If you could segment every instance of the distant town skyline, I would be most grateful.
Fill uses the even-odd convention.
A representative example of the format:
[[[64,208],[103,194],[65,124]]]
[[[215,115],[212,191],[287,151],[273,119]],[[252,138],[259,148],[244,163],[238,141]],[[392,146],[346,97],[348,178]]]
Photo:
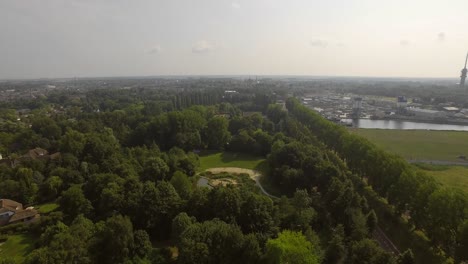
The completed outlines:
[[[303,0],[282,1],[278,0],[172,0],[141,0],[137,1],[115,0],[1,0],[0,5],[0,79],[142,76],[181,75],[252,75],[335,76],[440,78],[459,78],[468,48],[468,38],[467,19],[468,1],[464,0],[416,0],[412,1],[340,0],[319,1]]]

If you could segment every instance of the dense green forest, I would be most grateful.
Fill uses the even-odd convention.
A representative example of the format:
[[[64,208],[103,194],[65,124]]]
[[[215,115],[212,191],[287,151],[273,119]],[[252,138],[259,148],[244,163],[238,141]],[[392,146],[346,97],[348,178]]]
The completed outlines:
[[[15,234],[27,234],[33,238],[33,250],[22,260],[27,263],[380,263],[459,263],[468,259],[468,199],[466,194],[439,186],[432,178],[413,170],[402,158],[386,153],[368,141],[324,119],[291,97],[286,102],[286,110],[277,102],[285,92],[262,87],[241,90],[233,96],[220,89],[197,89],[182,91],[142,89],[103,89],[77,93],[57,91],[42,99],[11,101],[0,106],[0,153],[4,156],[0,165],[0,198],[14,200],[28,206],[56,202],[60,207],[44,214],[32,224],[11,224],[0,227],[0,242]],[[266,158],[266,164],[262,168],[263,178],[279,197],[269,197],[244,185],[231,185],[209,188],[196,186],[200,164],[199,153],[207,150],[254,154]],[[402,254],[396,255],[381,248],[372,234],[380,226],[387,232],[386,225],[400,228],[402,241],[394,241]],[[24,154],[35,148],[47,150],[47,158],[31,158]],[[5,256],[0,263],[16,263],[15,256]],[[29,108],[26,114],[15,110]]]

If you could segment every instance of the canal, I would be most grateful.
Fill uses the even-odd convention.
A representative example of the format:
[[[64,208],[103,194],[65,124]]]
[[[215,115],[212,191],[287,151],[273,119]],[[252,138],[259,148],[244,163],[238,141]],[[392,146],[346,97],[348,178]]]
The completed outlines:
[[[434,130],[457,131],[468,131],[468,126],[462,125],[442,124],[424,123],[408,121],[390,120],[380,120],[362,119],[354,120],[348,119],[344,119],[343,122],[351,122],[352,126],[357,128],[378,129],[388,129],[411,130]]]

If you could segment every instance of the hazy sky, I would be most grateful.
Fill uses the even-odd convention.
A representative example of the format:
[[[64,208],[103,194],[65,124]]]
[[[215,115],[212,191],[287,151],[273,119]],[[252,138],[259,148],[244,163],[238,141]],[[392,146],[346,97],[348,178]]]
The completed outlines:
[[[355,76],[442,77],[459,77],[468,47],[468,0],[255,0],[0,0],[0,79],[11,78],[117,76],[242,74],[247,75],[310,75]]]

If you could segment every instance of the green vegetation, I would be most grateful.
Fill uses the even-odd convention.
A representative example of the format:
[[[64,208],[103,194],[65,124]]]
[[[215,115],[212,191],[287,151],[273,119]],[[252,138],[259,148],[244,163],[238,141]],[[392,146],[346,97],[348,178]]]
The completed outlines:
[[[468,193],[468,168],[461,166],[448,166],[434,165],[420,164],[415,165],[425,171],[429,175],[435,178],[439,182],[446,186],[462,190]]]
[[[396,218],[394,208],[388,204],[388,201],[378,196],[371,188],[368,187],[364,189],[364,194],[370,206],[375,210],[376,214],[380,216],[379,221],[379,226],[387,235],[390,239],[398,248],[401,252],[405,249],[410,249],[414,255],[416,261],[408,263],[444,263],[445,256],[439,254],[440,252],[435,248],[431,247],[430,241],[422,231],[414,229],[406,220],[400,217]]]
[[[464,256],[460,253],[468,245],[467,234],[460,232],[468,217],[468,194],[452,188],[442,188],[434,178],[413,167],[398,155],[391,154],[355,133],[351,133],[345,128],[327,121],[323,117],[304,106],[294,99],[288,99],[287,103],[288,113],[296,118],[310,130],[314,131],[314,135],[329,148],[333,149],[342,158],[346,160],[346,164],[355,175],[365,176],[370,187],[381,197],[386,197],[394,209],[392,214],[383,215],[376,211],[379,218],[391,217],[394,221],[400,221],[402,213],[409,214],[411,217],[406,225],[410,229],[421,230],[428,239],[426,244],[421,248],[412,248],[415,257],[423,255],[430,247],[440,249],[440,255],[449,261],[453,258],[458,261],[463,260]],[[364,191],[362,182],[354,181],[360,194]],[[434,257],[422,263],[443,263],[438,259]],[[293,175],[293,179],[297,179],[297,170],[283,176]],[[402,244],[398,245],[401,250],[409,249]],[[334,185],[328,188],[336,188]],[[272,150],[277,148],[273,145]]]
[[[50,203],[46,203],[35,206],[38,211],[42,214],[46,214],[54,211],[58,209],[59,208],[59,204],[52,202]]]
[[[407,130],[361,129],[351,129],[352,132],[362,136],[386,150],[412,160],[435,160],[442,161],[463,162],[458,157],[462,155],[468,155],[468,132],[446,131]],[[416,166],[435,178],[439,182],[447,186],[463,190],[468,192],[468,168],[461,166],[433,165],[426,164],[417,164]]]
[[[306,239],[302,233],[298,232],[294,232],[286,230],[280,233],[276,239],[271,239],[267,241],[266,249],[267,251],[267,258],[269,263],[276,264],[288,263],[307,264],[318,264],[319,260],[315,249],[313,244]]]
[[[57,263],[252,263],[299,262],[344,263],[395,264],[398,259],[378,246],[372,232],[381,223],[400,221],[402,213],[411,214],[398,230],[403,231],[400,250],[412,249],[417,263],[432,248],[441,249],[442,258],[429,253],[422,263],[441,263],[441,259],[465,260],[464,248],[468,245],[467,199],[463,192],[441,187],[434,179],[411,166],[402,158],[384,151],[365,139],[329,122],[292,98],[287,100],[288,113],[276,104],[275,91],[258,88],[242,91],[241,97],[222,98],[223,91],[196,90],[192,91],[145,89],[103,89],[86,93],[86,100],[67,101],[69,92],[60,92],[29,116],[21,119],[23,126],[0,126],[0,143],[11,162],[0,163],[0,195],[25,204],[42,204],[43,215],[35,223],[10,225],[0,228],[0,236],[26,233],[31,235],[35,248],[25,259],[26,264]],[[248,169],[261,170],[266,181],[282,196],[275,200],[259,192],[250,176],[236,174],[249,173]],[[208,168],[237,167],[222,174],[223,169],[211,169],[214,188],[198,188],[194,183],[198,175]],[[410,243],[409,230],[424,231],[425,243]],[[374,208],[372,201],[387,197],[391,212]],[[260,111],[264,114],[242,115],[242,111]],[[375,197],[366,198],[366,189],[374,191]],[[44,114],[53,107],[58,109],[55,114]],[[44,154],[40,158],[33,154],[38,151]],[[201,150],[201,158],[192,150]],[[45,150],[59,154],[45,154]]]
[[[351,132],[364,137],[387,151],[397,154],[407,159],[414,160],[436,160],[462,162],[458,157],[462,155],[468,156],[468,132],[448,131],[411,130],[396,130],[374,129],[350,129]]]
[[[210,172],[204,172],[199,175],[206,177],[209,181],[209,185],[213,187],[220,186],[234,185],[258,194],[262,194],[256,185],[254,180],[250,176],[249,174],[243,173],[236,174],[224,172],[215,174],[213,174]]]
[[[33,249],[34,239],[31,235],[25,234],[19,234],[13,235],[8,236],[6,241],[0,244],[0,259],[12,259],[18,263],[22,263],[25,258]]]
[[[248,169],[258,169],[265,160],[265,158],[248,154],[243,153],[223,152],[217,152],[213,153],[208,152],[206,153],[200,153],[200,165],[199,170],[203,171],[207,169],[221,167],[236,167]]]

